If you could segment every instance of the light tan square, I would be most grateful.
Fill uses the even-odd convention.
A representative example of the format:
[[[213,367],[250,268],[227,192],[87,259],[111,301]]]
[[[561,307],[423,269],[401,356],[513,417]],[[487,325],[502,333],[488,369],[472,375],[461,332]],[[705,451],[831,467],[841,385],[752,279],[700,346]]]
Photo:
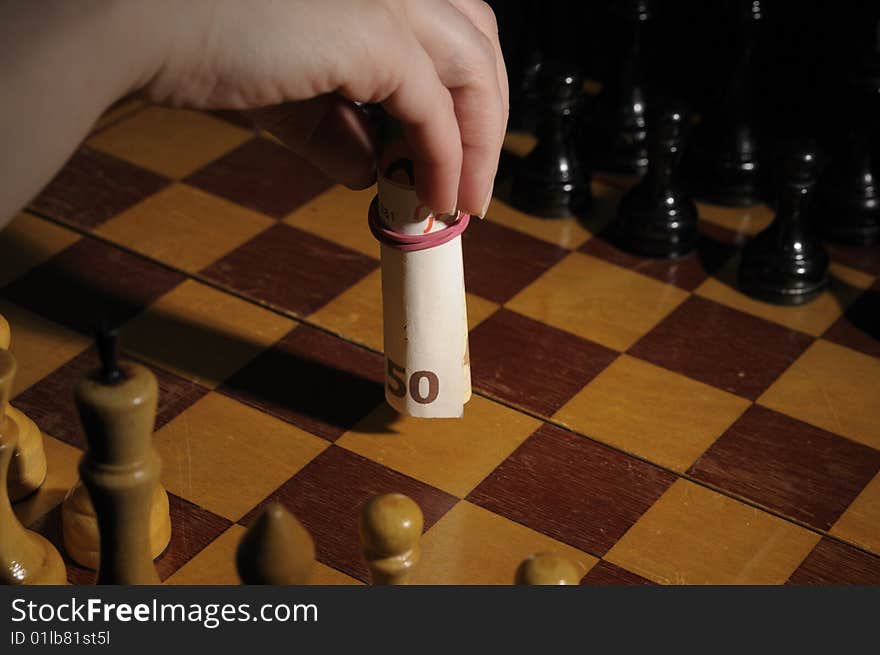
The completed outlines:
[[[380,258],[380,246],[368,227],[368,212],[370,204],[376,193],[375,187],[359,191],[354,191],[341,186],[334,186],[295,210],[284,219],[285,223],[303,230],[376,259]]]
[[[174,179],[182,178],[232,150],[254,136],[253,132],[236,126],[204,113],[150,106],[92,136],[86,143],[91,147]]]
[[[241,584],[235,565],[237,547],[247,529],[235,523],[165,581],[168,585],[237,585]],[[310,585],[363,585],[358,580],[316,561],[313,567]]]
[[[550,220],[521,212],[498,198],[493,198],[486,215],[486,220],[500,224],[558,246],[574,250],[578,248],[590,238],[591,232],[585,228],[575,217]]]
[[[378,351],[383,351],[383,326],[382,311],[381,270],[377,269],[347,289],[328,303],[309,316],[309,321],[321,326],[337,334]]]
[[[819,339],[796,360],[758,400],[759,403],[788,415],[880,450],[880,361],[869,356],[825,340]]]
[[[155,436],[155,444],[163,462],[163,482],[169,491],[228,519],[236,521],[292,476],[328,446],[328,442],[256,409],[217,393],[209,393],[158,431]]]
[[[846,309],[873,281],[873,277],[835,263],[831,267],[828,289],[811,302],[798,306],[780,306],[754,299],[740,292],[737,288],[736,279],[740,258],[735,256],[715,277],[709,277],[694,293],[739,310],[815,336],[823,334],[843,313]]]
[[[321,586],[324,585],[331,586],[364,586],[364,583],[344,573],[322,563],[316,561],[313,570],[309,585]]]
[[[541,425],[539,421],[479,396],[473,396],[465,407],[463,419],[430,420],[401,416],[384,403],[338,440],[336,444],[459,497],[465,495],[496,467],[522,442]]]
[[[700,218],[724,227],[746,237],[755,235],[770,225],[774,216],[774,210],[765,204],[758,204],[752,207],[743,208],[735,207],[728,207],[698,202],[697,207]]]
[[[383,332],[381,270],[377,269],[309,316],[309,320],[337,334],[381,352],[384,344]],[[475,295],[466,294],[468,326],[472,329],[499,308],[498,304]]]
[[[747,400],[632,357],[623,354],[587,385],[554,415],[555,419],[577,431],[676,471],[684,471],[751,405]]]
[[[47,476],[45,482],[35,493],[23,500],[16,503],[13,507],[18,519],[26,526],[48,513],[62,502],[70,488],[74,486],[79,477],[78,466],[83,454],[80,450],[48,435],[43,434],[43,443],[47,461]]]
[[[679,478],[606,554],[605,559],[655,582],[674,585],[697,584],[768,585],[784,584],[820,539],[819,535],[725,496]]]
[[[461,501],[439,520],[423,537],[421,558],[412,578],[412,584],[454,585],[513,585],[516,570],[520,563],[530,555],[538,553],[553,553],[568,559],[581,571],[581,577],[598,561],[595,557],[468,502]]]
[[[238,544],[245,532],[245,528],[234,523],[225,531],[170,576],[164,583],[170,585],[240,585],[241,581],[237,573],[235,559]]]
[[[81,237],[76,233],[26,212],[20,212],[0,233],[0,286],[4,286],[71,245]]]
[[[687,292],[609,263],[597,258],[579,253],[571,253],[507,303],[507,307],[540,321],[614,349],[622,351],[627,349],[688,297]]]
[[[880,555],[880,474],[878,474],[862,491],[831,529],[831,533],[839,537]]]
[[[127,324],[123,336],[123,346],[143,358],[184,377],[209,387],[214,387],[294,328],[296,323],[290,319],[193,280],[187,280],[152,304],[147,310]]]
[[[537,140],[534,135],[526,132],[509,132],[505,134],[503,145],[504,151],[518,157],[525,157],[537,145]]]
[[[138,100],[123,100],[108,109],[96,122],[91,131],[91,135],[95,133],[131,114],[133,114],[146,106],[145,102]]]
[[[67,362],[90,346],[91,342],[87,337],[45,319],[9,302],[0,300],[0,312],[9,322],[11,329],[11,341],[10,350],[16,358],[17,371],[12,390],[13,398]]]
[[[501,305],[473,294],[466,294],[467,317],[468,329],[472,330],[495,312]]]
[[[184,184],[174,184],[129,209],[98,227],[94,232],[110,240],[164,263],[191,273],[201,270],[273,224],[273,219],[221,198]]]

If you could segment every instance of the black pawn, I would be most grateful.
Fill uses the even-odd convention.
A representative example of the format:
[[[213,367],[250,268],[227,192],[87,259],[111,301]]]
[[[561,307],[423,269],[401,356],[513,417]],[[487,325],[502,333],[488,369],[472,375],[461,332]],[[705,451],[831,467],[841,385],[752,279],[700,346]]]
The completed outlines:
[[[760,25],[764,17],[760,0],[735,0],[733,9],[737,15],[734,39],[736,54],[726,88],[714,110],[709,111],[704,121],[695,131],[693,142],[685,163],[688,181],[697,196],[711,203],[730,206],[750,206],[758,202],[760,193],[759,178],[760,173],[759,144],[754,115],[754,84],[757,48]]]
[[[508,130],[534,132],[537,126],[540,109],[537,81],[546,55],[543,49],[544,42],[552,43],[552,36],[544,33],[553,25],[541,21],[545,12],[537,0],[522,0],[516,3],[497,3],[495,9],[500,32],[504,58],[509,73],[510,99]]]
[[[542,53],[535,47],[526,52],[525,60],[514,84],[514,92],[510,94],[510,107],[508,123],[508,129],[515,131],[533,131],[537,127],[539,110],[539,101],[537,81],[543,64],[542,59]]]
[[[536,132],[537,144],[520,164],[515,177],[512,193],[513,205],[525,212],[544,217],[563,217],[578,214],[590,205],[588,180],[581,167],[571,135],[574,110],[582,92],[582,78],[569,67],[556,63],[548,63],[542,69],[538,81],[543,113]]]
[[[880,242],[880,201],[874,170],[874,163],[869,140],[855,133],[848,142],[832,158],[817,187],[815,200],[811,212],[815,228],[821,236],[833,241],[854,245],[872,245]]]
[[[585,115],[580,138],[582,159],[594,169],[620,174],[643,175],[648,165],[646,114],[646,95],[643,77],[643,55],[645,26],[652,17],[653,0],[613,0],[610,5],[610,23],[608,27],[618,48],[612,57],[615,67],[604,81],[602,90],[596,101],[596,111]]]
[[[642,256],[674,259],[686,255],[696,247],[698,236],[697,224],[698,216],[694,202],[678,183],[677,174],[686,122],[683,110],[672,106],[661,114],[650,134],[650,166],[644,178],[624,195],[619,206],[616,222],[613,227],[615,238],[620,248]]]
[[[807,208],[817,175],[817,156],[813,143],[804,143],[796,146],[785,157],[782,163],[776,215],[771,225],[748,243],[743,252],[739,273],[739,287],[746,294],[768,302],[784,305],[799,305],[810,301],[820,294],[826,286],[829,256],[812,230],[807,215]]]

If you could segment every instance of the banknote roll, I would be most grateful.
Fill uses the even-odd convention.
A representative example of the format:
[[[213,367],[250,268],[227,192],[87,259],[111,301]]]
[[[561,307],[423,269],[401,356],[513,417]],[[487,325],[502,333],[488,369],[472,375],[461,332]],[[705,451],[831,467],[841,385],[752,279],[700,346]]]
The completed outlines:
[[[405,415],[428,418],[462,417],[464,404],[470,399],[471,391],[467,322],[461,238],[470,218],[466,213],[436,214],[419,202],[415,191],[411,160],[400,157],[380,171],[377,196],[370,205],[369,218],[371,230],[381,244],[385,366],[385,396],[390,405]]]

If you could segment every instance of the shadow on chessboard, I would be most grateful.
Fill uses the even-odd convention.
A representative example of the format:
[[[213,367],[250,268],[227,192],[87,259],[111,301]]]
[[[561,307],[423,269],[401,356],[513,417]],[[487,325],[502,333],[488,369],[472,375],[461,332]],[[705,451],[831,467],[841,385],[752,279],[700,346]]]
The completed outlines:
[[[589,206],[577,212],[574,218],[589,232],[595,234],[600,232],[609,224],[616,214],[622,191],[607,185],[593,185],[592,196]],[[505,148],[501,153],[495,184],[494,196],[509,205],[515,206],[513,199],[513,181],[517,170],[523,160],[523,156]]]
[[[738,292],[737,276],[742,249],[751,238],[746,231],[734,233],[701,218],[699,222],[700,236],[696,251],[678,260],[645,259],[620,251],[615,245],[613,225],[619,203],[626,190],[636,183],[637,178],[592,172],[592,196],[590,205],[572,218],[593,235],[589,250],[601,250],[605,258],[672,284],[682,285],[695,268],[702,269],[706,275],[714,277],[723,285]],[[854,286],[835,274],[832,269],[828,277],[827,291],[839,306],[845,308],[844,316],[855,329],[876,340],[880,340],[880,314],[876,311],[880,303],[880,292],[870,289],[866,291]],[[513,186],[515,177],[533,138],[529,135],[522,135],[506,144],[502,151],[496,181],[496,197],[513,206]],[[833,259],[838,246],[826,242],[826,246]],[[765,202],[773,202],[769,189]]]
[[[153,367],[161,382],[178,376],[201,387],[204,393],[216,387],[218,391],[331,440],[352,427],[362,417],[381,404],[385,392],[381,356],[336,339],[324,339],[319,328],[299,324],[273,344],[255,341],[216,325],[162,310],[140,295],[138,288],[119,292],[119,285],[95,283],[95,275],[61,263],[43,269],[42,288],[57,289],[57,297],[21,300],[17,290],[0,289],[0,298],[86,336],[100,321],[105,319],[120,327],[120,345],[125,356]],[[72,384],[76,376],[99,364],[95,348],[90,348],[66,364],[56,386],[59,409],[57,422],[73,415]],[[39,246],[22,239],[20,244],[10,244],[13,251],[40,260]],[[388,416],[386,421],[372,421],[369,428],[378,433],[387,433],[394,416]],[[52,325],[38,321],[29,326],[29,330],[50,330]],[[351,356],[334,351],[340,346],[350,348],[358,361],[352,365]],[[82,434],[70,434],[66,441],[82,445]],[[163,400],[161,396],[157,429],[161,421]]]

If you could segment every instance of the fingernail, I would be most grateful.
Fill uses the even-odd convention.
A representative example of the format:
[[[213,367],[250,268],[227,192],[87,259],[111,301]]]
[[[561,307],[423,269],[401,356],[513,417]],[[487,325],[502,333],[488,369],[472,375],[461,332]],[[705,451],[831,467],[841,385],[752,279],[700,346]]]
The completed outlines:
[[[479,218],[483,219],[487,212],[491,202],[493,194],[494,188],[490,188],[489,192],[482,207],[481,212],[478,214]]]

